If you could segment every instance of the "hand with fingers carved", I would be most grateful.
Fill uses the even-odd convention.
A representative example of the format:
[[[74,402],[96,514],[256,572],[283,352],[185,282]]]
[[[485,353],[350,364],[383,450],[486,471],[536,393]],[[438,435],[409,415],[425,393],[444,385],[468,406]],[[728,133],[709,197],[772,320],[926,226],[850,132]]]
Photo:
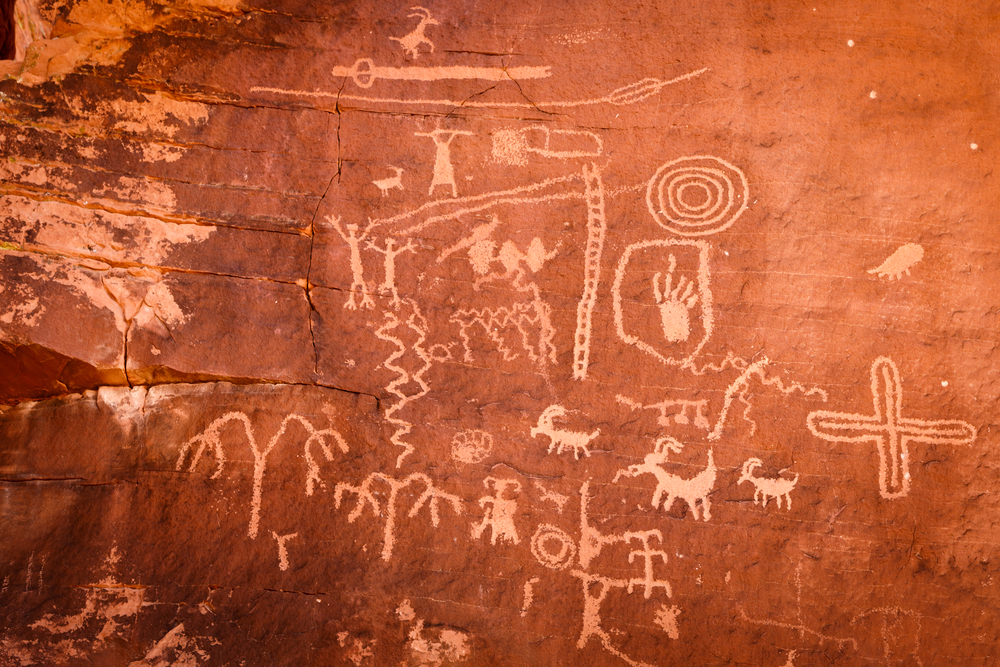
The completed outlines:
[[[676,267],[676,259],[674,255],[670,255],[668,272],[661,282],[662,273],[656,273],[652,280],[652,285],[656,302],[659,306],[663,331],[667,340],[671,342],[678,342],[685,341],[690,335],[690,318],[689,311],[698,302],[698,294],[694,293],[695,282],[681,275],[674,286],[674,275]]]

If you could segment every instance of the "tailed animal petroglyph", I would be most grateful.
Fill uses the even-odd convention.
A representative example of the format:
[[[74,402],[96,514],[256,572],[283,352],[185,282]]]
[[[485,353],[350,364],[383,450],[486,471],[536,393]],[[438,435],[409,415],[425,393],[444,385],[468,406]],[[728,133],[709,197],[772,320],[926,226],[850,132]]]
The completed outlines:
[[[430,138],[434,143],[436,149],[432,181],[428,192],[428,196],[432,195],[435,187],[442,185],[451,187],[452,197],[457,197],[457,189],[454,176],[454,169],[451,158],[450,145],[456,136],[470,136],[474,133],[468,131],[436,129],[430,132],[417,132],[414,136]]]
[[[504,497],[507,492],[514,495],[520,493],[522,486],[518,480],[510,479],[499,479],[489,476],[483,480],[484,486],[489,489],[492,482],[495,492],[495,496],[487,496],[479,498],[479,505],[485,509],[485,514],[482,521],[472,526],[472,537],[477,540],[481,537],[486,528],[491,528],[491,544],[496,545],[497,540],[516,544],[521,543],[513,520],[517,509],[517,504],[514,498]]]
[[[912,243],[907,243],[900,247],[894,252],[879,266],[867,272],[871,274],[876,274],[880,277],[895,280],[901,278],[904,274],[908,275],[911,268],[923,259],[924,253],[922,246]]]
[[[494,441],[492,436],[488,432],[476,429],[460,431],[453,437],[451,448],[451,457],[458,462],[471,464],[480,462],[486,458],[492,450]]]
[[[305,485],[305,495],[312,495],[317,482],[323,484],[319,474],[319,469],[310,447],[317,443],[327,461],[332,461],[333,456],[329,441],[334,442],[346,454],[350,449],[342,436],[332,428],[318,430],[305,418],[297,414],[291,414],[285,417],[278,430],[262,450],[258,445],[247,414],[239,412],[230,412],[212,422],[205,430],[188,441],[181,448],[175,468],[180,471],[189,452],[193,451],[188,468],[189,473],[194,471],[207,448],[214,452],[218,466],[210,479],[217,479],[222,473],[227,459],[222,437],[225,427],[232,422],[241,424],[254,458],[254,478],[248,536],[254,540],[259,528],[263,482],[268,457],[291,423],[298,423],[309,434],[303,445],[307,471]],[[332,416],[332,410],[327,410],[328,417]]]
[[[354,223],[347,223],[342,229],[339,217],[329,216],[326,219],[348,245],[350,252],[350,265],[352,273],[352,284],[349,290],[350,294],[343,307],[354,310],[359,307],[356,300],[358,295],[361,295],[361,308],[374,308],[374,301],[369,293],[368,287],[364,280],[364,273],[363,264],[360,252],[361,248],[361,243],[365,241],[372,228],[371,223],[362,233],[358,224]]]
[[[420,6],[413,6],[408,18],[418,18],[419,22],[415,29],[401,38],[390,37],[389,39],[398,42],[406,53],[415,59],[419,56],[419,47],[425,43],[429,48],[430,52],[434,52],[434,44],[425,36],[425,31],[428,26],[435,25],[440,25],[439,21],[433,18],[429,10]]]
[[[709,244],[700,240],[656,240],[636,243],[628,246],[619,261],[612,290],[614,320],[619,338],[627,344],[634,346],[665,364],[685,368],[692,367],[692,362],[710,338],[714,326],[713,303],[709,283]],[[662,344],[628,332],[625,306],[629,304],[632,320],[643,316],[634,307],[644,305],[641,293],[632,294],[628,300],[621,293],[627,275],[632,274],[631,281],[638,275],[647,275],[649,271],[642,268],[631,270],[630,265],[637,258],[650,261],[650,253],[660,249],[680,249],[686,247],[698,252],[697,274],[693,280],[676,274],[677,260],[673,251],[669,255],[665,290],[659,290],[660,272],[650,276],[654,300],[647,305],[657,307],[660,315],[660,327],[666,342]],[[686,344],[692,333],[690,309],[700,301],[701,307],[699,322],[702,334],[695,343]],[[674,290],[669,290],[670,284],[674,284]],[[696,283],[698,292],[693,291]]]
[[[764,478],[753,475],[754,468],[763,467],[763,462],[757,458],[751,458],[744,463],[738,483],[750,482],[755,487],[754,500],[755,506],[763,497],[763,507],[766,508],[769,497],[775,499],[780,510],[783,496],[786,501],[786,509],[790,511],[792,504],[790,494],[800,477],[797,473],[793,479],[779,478]]]
[[[666,229],[681,236],[702,236],[716,233],[731,227],[748,207],[748,184],[745,174],[732,164],[714,156],[696,155],[676,159],[661,166],[647,184],[647,205],[650,213],[656,222]]]
[[[389,560],[394,549],[396,517],[396,504],[399,491],[414,483],[421,483],[426,487],[407,514],[408,518],[414,518],[426,503],[429,507],[432,526],[437,527],[440,521],[438,502],[441,498],[450,503],[456,514],[462,515],[462,502],[460,498],[437,488],[429,477],[422,473],[413,473],[402,479],[396,479],[379,472],[370,474],[358,487],[345,483],[338,483],[335,488],[335,506],[339,509],[345,491],[358,495],[355,507],[348,516],[348,522],[353,523],[362,513],[366,504],[370,507],[375,518],[384,517],[382,560]],[[384,508],[379,502],[372,490],[374,482],[383,482],[389,486],[390,491]]]
[[[404,190],[401,177],[404,170],[400,168],[389,165],[389,168],[396,172],[394,176],[383,179],[375,180],[371,182],[379,188],[383,197],[388,196],[389,190],[394,189]]]
[[[969,423],[958,420],[923,420],[902,417],[902,389],[898,368],[889,357],[877,357],[871,367],[871,390],[875,414],[846,413],[826,411],[812,411],[807,418],[807,426],[812,434],[826,441],[851,443],[866,442],[876,444],[879,456],[878,484],[881,496],[886,499],[904,498],[910,491],[910,479],[909,443],[968,445],[975,441],[977,429]]]
[[[656,410],[660,413],[657,419],[657,424],[664,427],[670,426],[672,423],[685,425],[692,424],[707,431],[711,430],[712,426],[709,421],[707,412],[708,406],[707,399],[696,400],[674,399],[668,399],[661,402],[647,405],[643,404],[621,395],[617,395],[616,400],[619,404],[627,406],[634,410],[647,409]],[[693,422],[688,412],[694,412]]]
[[[558,405],[551,405],[543,411],[539,417],[537,425],[530,430],[533,439],[540,435],[544,435],[550,437],[550,443],[547,451],[551,454],[555,447],[557,454],[562,454],[564,450],[569,448],[573,450],[575,459],[578,460],[581,452],[586,456],[590,455],[588,447],[589,443],[600,435],[600,428],[590,433],[565,430],[555,426],[554,420],[569,414],[566,409]]]
[[[708,450],[706,468],[693,478],[685,479],[667,472],[662,466],[668,462],[669,451],[677,453],[682,452],[683,444],[668,436],[658,438],[654,446],[654,451],[646,455],[642,464],[631,465],[625,470],[618,471],[613,481],[617,482],[622,475],[633,477],[644,474],[652,474],[657,480],[657,485],[653,493],[651,504],[654,509],[658,509],[665,494],[666,500],[663,504],[663,510],[668,512],[677,498],[684,499],[696,521],[699,517],[698,503],[700,503],[702,520],[707,521],[711,518],[709,495],[714,487],[717,473],[712,450]]]

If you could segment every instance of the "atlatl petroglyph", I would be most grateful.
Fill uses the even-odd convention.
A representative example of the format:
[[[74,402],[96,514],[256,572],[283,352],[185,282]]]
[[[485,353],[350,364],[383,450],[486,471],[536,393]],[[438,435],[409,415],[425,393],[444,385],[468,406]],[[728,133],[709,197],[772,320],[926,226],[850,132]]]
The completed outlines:
[[[664,495],[667,495],[662,509],[667,512],[677,498],[684,499],[696,520],[699,518],[698,504],[700,503],[702,520],[707,521],[711,518],[709,495],[714,487],[717,473],[712,450],[708,450],[706,468],[693,478],[685,479],[667,472],[662,466],[668,462],[669,451],[677,453],[682,452],[683,444],[668,436],[658,438],[654,446],[654,451],[646,455],[642,464],[631,465],[625,470],[618,471],[613,481],[617,482],[622,475],[633,477],[644,474],[653,474],[657,480],[657,485],[653,493],[651,504],[654,509],[658,508]]]
[[[586,131],[553,129],[545,126],[534,125],[525,128],[500,130],[492,134],[492,154],[495,160],[504,164],[519,166],[527,164],[528,154],[557,159],[591,158],[600,156],[603,151],[603,140],[599,135]]]
[[[514,517],[517,510],[516,494],[520,493],[522,486],[518,480],[512,479],[498,479],[488,475],[483,481],[483,485],[489,490],[491,483],[494,487],[495,495],[481,497],[478,502],[485,510],[485,515],[479,523],[472,526],[472,535],[473,539],[479,539],[487,528],[491,528],[491,536],[490,543],[495,546],[498,539],[502,542],[518,544],[520,540],[515,526]],[[515,497],[505,497],[505,493],[508,493]]]
[[[474,133],[468,131],[436,129],[430,132],[418,132],[413,135],[420,137],[429,137],[434,143],[436,149],[432,181],[428,192],[428,196],[432,195],[435,187],[441,185],[450,186],[453,197],[457,197],[457,189],[454,176],[454,169],[451,158],[450,145],[456,136],[470,136]]]
[[[763,467],[763,462],[757,458],[751,458],[744,463],[738,483],[750,482],[755,488],[754,499],[754,505],[758,504],[763,497],[763,507],[766,508],[769,498],[775,499],[780,510],[783,496],[786,501],[786,509],[790,511],[792,503],[790,494],[800,478],[797,473],[793,479],[779,478],[766,478],[753,475],[754,468]]]
[[[547,451],[551,454],[554,448],[557,454],[562,454],[565,449],[573,449],[574,458],[578,460],[581,452],[589,457],[589,443],[600,435],[600,428],[590,433],[566,430],[558,427],[553,423],[555,419],[565,416],[568,412],[564,407],[557,405],[551,405],[543,411],[539,417],[537,425],[530,430],[532,438],[542,435],[550,437],[550,443]]]
[[[426,36],[425,31],[428,26],[436,25],[440,25],[440,22],[433,18],[429,10],[421,6],[413,6],[408,15],[409,18],[418,18],[419,22],[415,29],[401,38],[389,37],[390,40],[398,42],[406,53],[416,59],[419,54],[419,48],[422,44],[426,44],[432,53],[434,50],[434,44]]]
[[[894,252],[879,266],[867,272],[871,274],[876,274],[880,277],[895,280],[901,278],[904,274],[909,275],[910,269],[924,258],[924,251],[922,246],[912,243],[907,243],[900,247]]]
[[[396,512],[396,504],[399,491],[414,483],[422,483],[425,488],[408,513],[409,518],[414,518],[426,503],[429,507],[432,525],[438,527],[440,520],[438,502],[441,498],[450,503],[456,514],[462,515],[462,502],[460,498],[437,488],[429,477],[422,473],[413,473],[400,480],[378,472],[370,474],[358,487],[345,483],[337,483],[335,490],[335,506],[339,509],[345,491],[358,495],[355,507],[348,516],[348,522],[353,523],[362,513],[366,505],[370,506],[374,517],[384,517],[382,560],[387,560],[391,557],[395,540]],[[376,481],[389,485],[390,491],[384,507],[378,502],[371,488]]]
[[[188,471],[193,473],[206,449],[211,449],[217,459],[217,467],[210,479],[217,479],[222,473],[227,459],[222,438],[223,429],[232,421],[241,424],[254,458],[254,479],[248,535],[253,540],[257,535],[260,518],[263,482],[268,457],[291,423],[296,423],[303,427],[308,435],[303,445],[307,469],[305,488],[306,495],[312,495],[317,482],[322,483],[319,474],[319,467],[314,458],[310,446],[317,443],[327,461],[332,461],[333,456],[329,443],[330,439],[346,454],[350,449],[342,436],[332,428],[317,430],[310,421],[298,414],[291,414],[285,417],[276,433],[262,450],[258,445],[249,418],[243,412],[230,412],[213,421],[205,430],[185,443],[181,448],[175,468],[180,471],[188,454],[197,444],[198,448],[191,456]],[[332,410],[327,410],[328,417],[332,415]]]
[[[826,411],[812,411],[807,418],[807,426],[812,434],[826,441],[851,443],[866,442],[876,444],[879,456],[878,482],[881,496],[886,499],[904,498],[910,491],[910,479],[909,443],[968,445],[975,441],[977,429],[969,423],[958,420],[925,420],[902,417],[902,389],[898,368],[889,357],[877,357],[871,367],[871,390],[875,414],[846,413]]]

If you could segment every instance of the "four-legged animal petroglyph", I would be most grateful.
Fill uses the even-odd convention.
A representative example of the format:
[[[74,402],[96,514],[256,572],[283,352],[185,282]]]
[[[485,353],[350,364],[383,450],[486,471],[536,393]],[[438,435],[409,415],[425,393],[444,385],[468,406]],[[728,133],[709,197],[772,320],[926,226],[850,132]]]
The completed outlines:
[[[491,528],[491,544],[495,545],[498,539],[502,542],[509,542],[517,545],[520,541],[513,519],[517,509],[517,504],[514,498],[508,498],[504,496],[505,492],[518,495],[522,487],[518,480],[510,479],[499,479],[489,476],[483,480],[483,484],[488,490],[492,482],[495,489],[495,495],[479,498],[479,504],[484,508],[486,513],[481,522],[472,526],[472,537],[479,540],[486,528]]]
[[[232,421],[241,424],[254,458],[254,479],[248,535],[252,540],[256,537],[259,527],[262,490],[267,458],[292,422],[297,423],[309,434],[303,446],[307,469],[305,488],[306,495],[313,495],[315,482],[323,483],[319,476],[319,468],[313,457],[310,446],[318,443],[325,458],[332,462],[333,455],[328,442],[328,438],[333,440],[345,454],[349,451],[347,443],[339,433],[332,428],[318,430],[305,418],[296,414],[291,414],[284,418],[278,430],[263,450],[258,446],[249,418],[242,412],[230,412],[215,420],[201,433],[192,438],[182,446],[175,468],[180,471],[189,452],[198,444],[198,448],[191,456],[188,471],[193,472],[206,449],[211,448],[217,459],[217,468],[211,478],[216,480],[221,474],[227,459],[222,440],[223,428]]]
[[[879,266],[867,272],[871,274],[876,274],[880,277],[895,280],[901,278],[904,274],[909,275],[910,269],[922,259],[924,255],[923,247],[913,243],[907,243],[900,247],[894,252]]]
[[[667,435],[656,440],[654,451],[646,455],[643,463],[629,466],[627,470],[621,470],[617,472],[613,481],[617,482],[622,475],[633,477],[643,474],[653,474],[658,482],[653,494],[651,503],[654,509],[660,507],[661,500],[665,494],[667,499],[663,504],[663,510],[668,511],[677,498],[684,499],[696,521],[699,517],[698,503],[701,504],[701,519],[707,521],[711,518],[709,495],[714,487],[717,471],[713,458],[712,449],[708,450],[706,468],[693,478],[685,479],[667,472],[662,466],[668,462],[669,452],[679,453],[683,447],[681,443]]]
[[[902,417],[902,389],[898,368],[889,357],[878,357],[873,363],[871,369],[871,390],[874,406],[874,414],[845,413],[826,411],[812,411],[807,418],[807,426],[813,435],[829,442],[868,442],[877,445],[879,460],[878,482],[881,496],[886,499],[904,498],[909,492],[910,478],[909,443],[968,445],[975,441],[977,430],[971,424],[958,420],[923,420]]]
[[[408,513],[409,518],[414,518],[426,503],[429,507],[432,525],[438,527],[440,520],[438,500],[443,499],[450,503],[456,514],[462,515],[462,502],[460,498],[437,488],[429,477],[422,473],[413,473],[399,480],[379,472],[370,474],[358,487],[345,483],[338,483],[335,488],[335,506],[339,509],[344,491],[357,494],[356,506],[348,516],[348,522],[353,523],[362,513],[365,505],[370,506],[374,517],[384,517],[382,560],[389,560],[392,554],[395,538],[396,504],[399,491],[414,483],[422,483],[425,488]],[[372,486],[377,480],[389,485],[390,491],[384,507],[380,504],[372,490]]]
[[[601,434],[599,429],[589,433],[565,430],[555,427],[554,419],[564,416],[569,412],[560,405],[551,405],[543,411],[539,417],[537,425],[530,430],[533,439],[539,435],[547,435],[551,440],[547,451],[551,454],[555,447],[557,454],[562,454],[564,449],[572,448],[576,460],[578,460],[581,452],[586,456],[590,455],[588,447],[589,443]]]
[[[790,511],[792,504],[790,494],[800,477],[797,473],[793,479],[779,478],[764,478],[753,475],[753,469],[763,466],[763,462],[757,458],[751,458],[744,463],[738,483],[751,482],[755,488],[754,499],[754,505],[758,504],[763,496],[763,505],[765,509],[769,498],[775,499],[780,510],[782,497],[786,499],[786,509]]]
[[[396,188],[403,191],[401,176],[404,170],[395,166],[389,165],[389,169],[393,169],[396,173],[394,176],[383,179],[375,180],[371,182],[380,189],[383,197],[388,196],[389,190]]]
[[[430,53],[434,51],[434,44],[425,36],[425,31],[428,26],[435,25],[440,25],[439,21],[433,18],[429,10],[420,6],[415,6],[410,9],[412,13],[408,14],[408,18],[418,18],[419,22],[415,29],[401,38],[389,37],[390,40],[399,42],[405,53],[416,59],[419,55],[419,47],[424,44],[428,45]]]

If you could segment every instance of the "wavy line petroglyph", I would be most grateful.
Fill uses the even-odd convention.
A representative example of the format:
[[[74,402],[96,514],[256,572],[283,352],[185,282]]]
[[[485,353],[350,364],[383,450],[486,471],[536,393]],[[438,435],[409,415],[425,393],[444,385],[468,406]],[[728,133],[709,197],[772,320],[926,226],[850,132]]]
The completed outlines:
[[[647,207],[655,221],[667,230],[682,236],[701,236],[717,233],[729,228],[747,210],[749,189],[746,177],[739,168],[717,157],[704,155],[696,155],[675,159],[661,166],[650,180],[647,189]]]
[[[750,458],[744,463],[738,483],[750,482],[755,488],[754,501],[755,506],[763,497],[763,507],[766,508],[769,497],[775,499],[780,510],[783,496],[786,501],[786,510],[791,511],[792,503],[790,494],[799,480],[799,473],[793,479],[781,478],[766,478],[753,475],[754,468],[763,467],[763,462],[757,458]]]
[[[687,368],[711,337],[714,325],[713,298],[710,290],[709,251],[710,247],[707,242],[699,240],[653,240],[636,243],[628,246],[619,261],[612,289],[614,318],[617,334],[622,341],[643,351],[665,364]],[[649,343],[626,331],[624,301],[621,292],[630,262],[636,253],[651,248],[688,247],[698,249],[697,285],[697,292],[688,296],[688,301],[694,295],[701,304],[701,326],[704,332],[698,344],[685,347],[686,355],[681,358],[663,355]],[[685,303],[671,304],[664,310],[661,293],[655,303],[660,309],[662,331],[668,344],[687,339],[690,335],[690,317],[685,311],[683,320],[678,318],[678,308],[684,308]],[[672,280],[676,266],[676,258],[672,253],[669,257],[668,281]],[[682,333],[688,334],[681,339],[671,340],[671,336],[677,336]],[[658,279],[657,274],[652,277],[654,288]],[[696,304],[692,300],[691,307]]]
[[[878,483],[881,496],[886,499],[904,498],[910,491],[910,479],[909,443],[968,445],[975,441],[978,431],[972,424],[958,420],[925,420],[902,417],[902,389],[898,368],[889,357],[877,357],[871,367],[871,390],[875,414],[846,413],[826,411],[812,411],[807,418],[807,426],[812,434],[826,441],[850,443],[867,442],[877,445],[879,457]]]
[[[515,527],[514,518],[517,508],[517,504],[514,497],[505,497],[505,493],[509,493],[515,497],[522,489],[521,483],[514,479],[498,479],[488,475],[482,482],[488,491],[492,482],[495,495],[481,497],[478,502],[485,510],[485,514],[480,523],[472,525],[472,535],[473,539],[479,539],[487,528],[491,529],[490,545],[496,545],[497,541],[519,544],[520,540]]]
[[[249,92],[267,92],[307,98],[326,98],[335,99],[341,102],[360,102],[386,105],[477,108],[486,109],[526,109],[571,108],[608,104],[619,106],[635,104],[655,95],[668,86],[695,78],[707,72],[710,68],[701,68],[667,80],[663,80],[651,77],[623,86],[601,97],[572,100],[553,100],[534,102],[483,102],[468,100],[373,97],[361,95],[343,94],[337,91],[305,91],[263,86],[252,86]]]
[[[396,479],[379,472],[370,474],[358,487],[345,483],[338,483],[335,488],[335,507],[339,509],[345,491],[357,494],[356,506],[348,516],[348,522],[353,523],[362,513],[366,505],[370,506],[374,517],[384,517],[382,560],[389,560],[394,549],[396,518],[396,504],[399,491],[416,482],[422,484],[426,487],[407,514],[408,518],[414,518],[425,504],[429,505],[432,526],[437,527],[440,521],[438,500],[443,499],[450,503],[456,514],[462,515],[462,502],[460,498],[437,488],[429,477],[422,473],[413,473],[401,479]],[[371,487],[377,480],[389,486],[390,492],[383,509]]]
[[[551,405],[542,412],[538,419],[537,425],[530,430],[531,437],[535,438],[540,435],[544,435],[550,437],[550,442],[547,452],[551,454],[554,448],[557,455],[563,453],[564,449],[572,449],[576,460],[578,460],[581,452],[586,456],[591,456],[588,447],[591,442],[600,435],[600,428],[590,433],[566,430],[555,426],[554,420],[569,414],[566,409],[558,405]]]
[[[646,455],[642,464],[631,465],[627,469],[618,471],[612,481],[617,482],[622,475],[633,477],[644,474],[652,474],[657,480],[657,485],[653,493],[651,504],[654,509],[659,508],[664,495],[667,497],[662,506],[664,511],[669,511],[677,497],[683,499],[690,509],[695,520],[699,519],[699,502],[702,520],[707,521],[711,518],[709,495],[714,488],[717,472],[714,462],[712,449],[708,450],[706,468],[693,478],[685,479],[667,472],[662,466],[668,462],[669,452],[680,453],[683,448],[683,444],[668,436],[663,436],[656,441],[653,452]]]
[[[222,439],[223,428],[232,421],[241,424],[254,458],[254,478],[248,536],[254,540],[259,528],[263,481],[266,469],[267,458],[286,431],[290,423],[295,422],[302,426],[308,434],[303,447],[307,468],[305,495],[312,495],[317,482],[323,485],[318,468],[309,446],[318,443],[327,462],[334,458],[326,438],[331,438],[345,454],[349,451],[347,443],[339,433],[332,428],[318,430],[305,418],[297,414],[291,414],[285,417],[278,430],[263,450],[258,446],[249,418],[243,412],[230,412],[212,422],[205,430],[188,441],[181,448],[175,468],[180,471],[189,452],[198,444],[198,448],[191,456],[188,471],[193,473],[206,449],[214,451],[218,467],[210,479],[217,479],[222,473],[227,459]],[[332,414],[332,409],[326,409],[329,418]]]
[[[904,274],[908,275],[911,268],[923,259],[924,253],[922,246],[912,243],[907,243],[900,247],[894,252],[879,266],[867,272],[871,274],[876,274],[880,277],[895,280],[900,279]]]

